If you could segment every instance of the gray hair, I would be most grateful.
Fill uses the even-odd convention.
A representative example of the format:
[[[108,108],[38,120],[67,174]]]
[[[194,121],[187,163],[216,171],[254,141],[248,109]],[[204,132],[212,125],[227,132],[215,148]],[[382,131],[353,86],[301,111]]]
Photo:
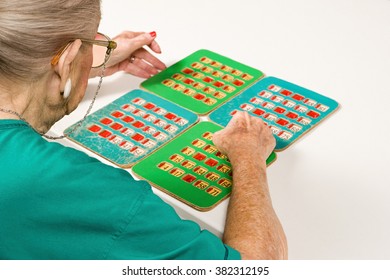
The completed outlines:
[[[100,0],[0,0],[0,81],[4,78],[12,80],[29,81],[37,79],[51,68],[50,60],[58,51],[62,47],[72,40],[79,38],[93,37],[100,20]]]

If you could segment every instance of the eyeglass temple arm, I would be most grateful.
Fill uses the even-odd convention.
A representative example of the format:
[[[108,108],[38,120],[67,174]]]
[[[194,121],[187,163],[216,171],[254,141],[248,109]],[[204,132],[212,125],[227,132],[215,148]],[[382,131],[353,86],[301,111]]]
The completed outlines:
[[[93,44],[106,47],[113,50],[114,49],[117,47],[117,43],[116,42],[111,40],[109,41],[95,40],[81,39],[82,42],[90,43]]]
[[[109,40],[110,41],[95,40],[81,39],[82,42],[99,45],[99,46],[103,46],[108,48],[107,53],[108,54],[117,47],[117,43],[115,41]],[[60,49],[60,51],[52,58],[51,63],[53,66],[57,64],[60,58],[69,45],[70,43],[67,44],[67,45]]]

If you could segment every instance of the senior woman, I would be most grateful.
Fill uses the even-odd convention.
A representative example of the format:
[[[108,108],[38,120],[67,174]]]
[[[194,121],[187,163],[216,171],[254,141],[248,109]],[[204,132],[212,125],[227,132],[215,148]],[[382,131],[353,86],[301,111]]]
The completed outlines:
[[[47,140],[42,137],[54,123],[73,111],[83,98],[89,77],[108,75],[121,71],[146,78],[164,69],[165,65],[151,53],[160,53],[159,45],[155,41],[156,32],[146,33],[125,32],[111,40],[107,36],[97,33],[100,19],[100,0],[25,0],[22,4],[15,0],[1,0],[0,5],[0,234],[0,259],[193,259],[286,258],[286,243],[284,233],[272,206],[267,185],[265,160],[276,144],[272,135],[259,119],[255,119],[244,113],[237,114],[225,129],[215,134],[214,141],[218,148],[227,154],[231,160],[234,171],[234,185],[228,211],[223,241],[206,230],[201,230],[195,222],[181,220],[172,208],[155,195],[146,181],[136,181],[124,170],[105,165],[81,152]]]

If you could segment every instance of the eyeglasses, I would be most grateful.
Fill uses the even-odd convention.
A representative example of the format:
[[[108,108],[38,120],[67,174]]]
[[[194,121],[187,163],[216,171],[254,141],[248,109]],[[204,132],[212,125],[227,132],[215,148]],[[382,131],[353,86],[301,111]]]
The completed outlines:
[[[93,46],[93,59],[92,68],[98,68],[104,65],[108,61],[113,50],[117,47],[117,42],[113,41],[107,36],[103,34],[98,32],[95,38],[99,40],[80,39],[82,42],[92,44]],[[62,55],[72,42],[70,42],[60,49],[52,59],[51,63],[53,66],[57,64],[59,60]]]

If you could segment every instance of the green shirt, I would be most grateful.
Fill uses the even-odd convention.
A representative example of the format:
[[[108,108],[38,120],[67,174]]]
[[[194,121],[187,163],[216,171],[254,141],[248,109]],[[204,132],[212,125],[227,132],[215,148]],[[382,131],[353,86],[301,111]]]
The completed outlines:
[[[239,259],[241,255],[207,230],[201,230],[195,222],[180,219],[173,209],[152,192],[149,184],[144,181],[135,181],[127,171],[109,166],[74,149],[65,147],[57,143],[46,141],[23,122],[15,120],[0,120],[0,259]]]

